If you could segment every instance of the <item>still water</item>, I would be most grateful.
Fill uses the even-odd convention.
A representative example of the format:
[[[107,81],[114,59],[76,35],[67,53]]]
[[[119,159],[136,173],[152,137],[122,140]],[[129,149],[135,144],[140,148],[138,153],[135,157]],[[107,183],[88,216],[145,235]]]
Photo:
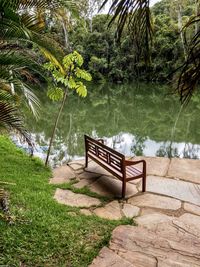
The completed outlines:
[[[168,86],[147,84],[139,84],[119,85],[106,84],[102,85],[94,85],[89,88],[87,98],[83,99],[71,93],[68,99],[60,120],[52,150],[50,160],[52,165],[56,165],[76,159],[84,157],[84,134],[97,138],[104,138],[107,145],[128,156],[140,155],[189,158],[200,159],[200,96],[196,95],[185,109],[181,107],[178,97],[171,95]],[[41,91],[37,93],[41,101],[41,109],[39,121],[35,121],[31,116],[27,114],[27,127],[32,134],[35,145],[34,154],[44,159],[45,157],[51,133],[54,123],[59,104],[51,101],[47,98],[46,93]]]

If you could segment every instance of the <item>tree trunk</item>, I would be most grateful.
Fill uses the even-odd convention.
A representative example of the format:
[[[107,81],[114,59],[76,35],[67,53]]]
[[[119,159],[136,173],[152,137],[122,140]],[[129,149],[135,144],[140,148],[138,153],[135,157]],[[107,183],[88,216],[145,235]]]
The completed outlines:
[[[48,150],[46,159],[45,164],[45,166],[47,166],[49,158],[50,152],[51,152],[51,148],[53,143],[54,138],[57,127],[60,117],[61,114],[66,100],[68,91],[66,88],[65,90],[64,96],[58,113],[58,114],[56,118],[54,126],[51,137]]]
[[[182,45],[184,54],[185,60],[187,59],[186,47],[185,46],[184,37],[182,29],[183,25],[182,24],[182,7],[180,3],[178,5],[178,26],[180,34],[181,40]]]
[[[64,19],[62,19],[62,25],[64,36],[64,44],[66,48],[70,50],[70,48],[68,34],[66,26]]]

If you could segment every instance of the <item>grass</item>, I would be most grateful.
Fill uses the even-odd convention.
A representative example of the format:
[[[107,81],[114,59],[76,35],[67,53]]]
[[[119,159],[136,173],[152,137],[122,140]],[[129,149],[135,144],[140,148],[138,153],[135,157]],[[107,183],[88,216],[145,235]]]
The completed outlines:
[[[0,181],[12,183],[16,183],[16,185],[1,185],[9,192],[10,206],[11,212],[16,221],[11,225],[4,221],[0,220],[0,265],[5,265],[10,267],[22,265],[28,267],[81,267],[88,266],[103,246],[107,245],[111,235],[112,230],[118,225],[123,224],[130,224],[131,220],[112,221],[104,220],[94,216],[85,216],[80,214],[78,209],[59,204],[52,198],[56,187],[48,183],[48,180],[51,175],[51,170],[45,167],[39,159],[35,158],[31,158],[18,148],[5,136],[0,136]],[[90,193],[85,190],[85,194]]]

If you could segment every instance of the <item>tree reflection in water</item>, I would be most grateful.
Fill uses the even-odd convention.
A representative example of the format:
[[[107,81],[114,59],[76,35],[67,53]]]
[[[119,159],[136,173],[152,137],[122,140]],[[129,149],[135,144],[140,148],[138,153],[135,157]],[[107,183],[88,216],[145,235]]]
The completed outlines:
[[[94,137],[105,138],[107,144],[117,150],[129,156],[138,155],[154,156],[175,157],[200,158],[200,129],[196,127],[200,122],[200,97],[197,95],[192,99],[188,106],[180,111],[180,104],[177,97],[170,95],[167,86],[147,84],[140,84],[118,85],[106,84],[101,86],[93,85],[89,90],[89,96],[85,99],[79,99],[72,94],[69,99],[60,121],[52,151],[51,160],[51,164],[61,164],[67,161],[79,158],[84,156],[84,142],[83,135],[87,134]],[[53,124],[58,107],[58,103],[52,103],[46,96],[46,92],[40,92],[38,95],[42,103],[41,119],[36,123],[27,112],[27,127],[31,132],[36,144],[35,154],[44,159]]]

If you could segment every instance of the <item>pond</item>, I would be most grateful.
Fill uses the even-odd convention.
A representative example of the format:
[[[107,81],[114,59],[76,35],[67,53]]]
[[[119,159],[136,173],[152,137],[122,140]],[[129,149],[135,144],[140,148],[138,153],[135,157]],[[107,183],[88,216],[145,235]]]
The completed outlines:
[[[97,138],[104,138],[107,145],[128,156],[140,155],[149,156],[153,156],[191,158],[195,159],[200,158],[200,124],[200,97],[196,94],[186,108],[181,108],[178,97],[170,94],[168,86],[149,84],[139,84],[119,85],[105,84],[103,85],[92,85],[88,90],[89,92],[87,98],[83,99],[72,93],[70,94],[60,120],[52,150],[50,160],[52,165],[58,165],[84,156],[84,134]],[[57,112],[60,103],[51,102],[47,97],[45,92],[37,92],[42,104],[40,115],[41,113],[40,121],[35,121],[31,116],[27,114],[27,127],[32,134],[35,145],[34,154],[44,159],[46,155],[47,148]],[[20,143],[15,137],[15,142]]]

